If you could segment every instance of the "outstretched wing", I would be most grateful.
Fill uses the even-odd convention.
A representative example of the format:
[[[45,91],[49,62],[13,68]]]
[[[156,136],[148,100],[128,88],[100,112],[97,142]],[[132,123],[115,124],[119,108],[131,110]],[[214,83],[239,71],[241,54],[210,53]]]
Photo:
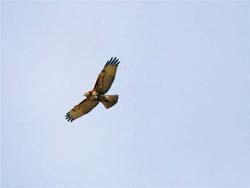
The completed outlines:
[[[118,58],[115,57],[115,58],[112,57],[105,65],[101,72],[98,76],[97,80],[93,89],[99,93],[103,94],[107,92],[110,88],[114,80],[116,73],[119,62],[120,63]]]
[[[86,114],[92,110],[99,102],[98,100],[95,100],[87,98],[86,99],[82,101],[82,102],[75,106],[67,113],[65,117],[66,117],[67,120],[72,122],[74,120],[77,118],[78,118],[83,115]]]

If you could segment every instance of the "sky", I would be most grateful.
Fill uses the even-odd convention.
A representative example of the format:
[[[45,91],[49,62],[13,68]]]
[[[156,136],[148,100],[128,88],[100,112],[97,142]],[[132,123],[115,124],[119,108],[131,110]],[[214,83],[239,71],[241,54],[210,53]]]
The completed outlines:
[[[1,125],[1,179],[3,188],[226,188],[245,188],[249,186],[249,82],[249,5],[248,1],[156,1],[30,1],[3,1],[1,5],[2,60],[1,65]],[[75,105],[84,99],[83,93],[92,89],[98,74],[108,59],[117,56],[120,62],[115,80],[108,94],[119,94],[119,102],[107,111],[101,103],[90,113],[70,123],[65,120],[65,114]]]

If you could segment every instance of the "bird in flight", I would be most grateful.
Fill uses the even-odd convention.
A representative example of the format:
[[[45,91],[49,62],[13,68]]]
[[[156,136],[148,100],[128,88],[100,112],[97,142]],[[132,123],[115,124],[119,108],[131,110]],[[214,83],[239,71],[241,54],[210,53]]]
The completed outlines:
[[[67,120],[71,122],[76,119],[86,114],[92,110],[93,108],[97,106],[100,101],[103,104],[106,109],[110,108],[116,104],[118,100],[118,95],[105,95],[110,88],[114,80],[118,66],[120,62],[118,58],[114,57],[113,59],[113,57],[109,60],[108,60],[101,72],[99,74],[96,82],[93,89],[85,93],[84,95],[86,98],[81,102],[77,105],[72,108],[65,116]]]

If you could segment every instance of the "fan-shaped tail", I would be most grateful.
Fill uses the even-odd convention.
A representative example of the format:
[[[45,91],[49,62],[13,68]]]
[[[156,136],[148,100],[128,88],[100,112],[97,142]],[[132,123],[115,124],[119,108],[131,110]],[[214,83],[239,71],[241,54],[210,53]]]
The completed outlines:
[[[116,104],[118,100],[118,95],[105,95],[101,98],[100,102],[104,105],[106,109],[110,108]]]

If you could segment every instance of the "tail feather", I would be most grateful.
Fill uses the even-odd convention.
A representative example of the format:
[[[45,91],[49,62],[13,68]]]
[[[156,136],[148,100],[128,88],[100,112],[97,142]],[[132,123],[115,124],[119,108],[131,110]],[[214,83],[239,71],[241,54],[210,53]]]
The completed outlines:
[[[106,109],[110,108],[116,104],[118,100],[118,95],[105,95],[101,100],[100,102],[104,105]]]

